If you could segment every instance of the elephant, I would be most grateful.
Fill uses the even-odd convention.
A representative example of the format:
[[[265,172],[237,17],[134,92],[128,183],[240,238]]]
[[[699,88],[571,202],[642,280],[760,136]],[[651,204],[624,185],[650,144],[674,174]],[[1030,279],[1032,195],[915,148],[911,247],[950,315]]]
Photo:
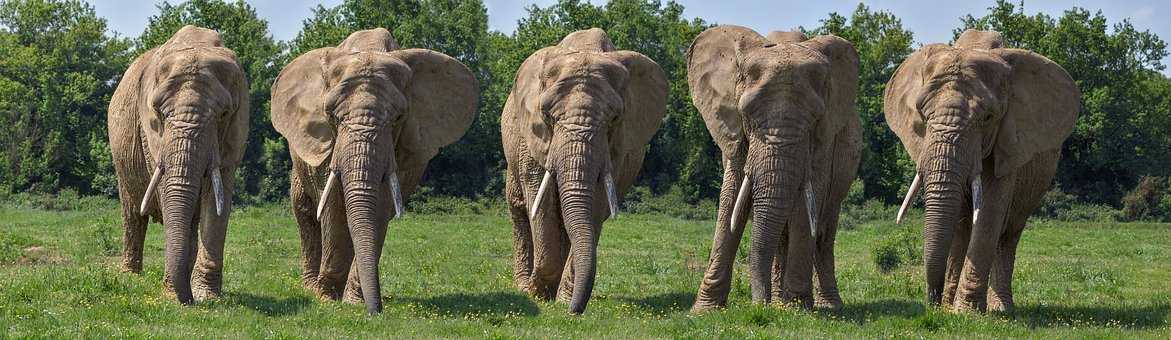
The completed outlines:
[[[695,38],[688,51],[688,82],[693,100],[722,156],[724,171],[711,253],[692,311],[698,313],[726,306],[731,284],[732,268],[750,211],[753,223],[748,258],[752,302],[761,303],[777,301],[806,309],[842,307],[834,270],[834,245],[841,204],[856,176],[861,150],[861,125],[855,106],[859,74],[858,54],[850,42],[829,34],[808,39],[803,33],[774,31],[766,37],[742,26],[722,25],[706,29]]]
[[[593,28],[569,33],[558,45],[542,48],[527,58],[520,67],[501,117],[501,133],[507,167],[505,189],[513,226],[514,246],[514,282],[518,288],[541,299],[550,300],[557,294],[562,302],[568,302],[570,314],[582,314],[592,293],[597,265],[597,247],[603,221],[619,214],[619,200],[632,185],[641,167],[647,145],[665,117],[667,89],[665,74],[656,62],[637,52],[617,50],[603,29]]]
[[[454,143],[465,133],[475,118],[479,98],[477,80],[466,66],[452,57],[428,49],[402,49],[389,31],[382,27],[354,32],[336,47],[319,48],[298,56],[281,71],[273,85],[271,119],[275,128],[288,142],[292,165],[290,196],[293,213],[299,227],[302,261],[302,284],[325,299],[365,304],[368,314],[381,313],[382,307],[378,265],[389,221],[404,214],[404,199],[413,193],[421,182],[425,168],[441,147]]]
[[[884,95],[885,119],[915,164],[915,176],[896,220],[901,223],[905,212],[920,187],[924,187],[924,259],[928,304],[951,306],[954,311],[983,311],[1013,312],[1011,285],[1017,245],[1028,218],[1039,205],[1055,174],[1062,143],[1071,133],[1078,115],[1080,92],[1068,73],[1059,65],[1045,57],[1027,50],[1007,48],[999,32],[967,30],[951,45],[933,44],[922,47],[904,61],[887,84]]]
[[[162,222],[165,229],[165,287],[183,304],[193,303],[194,299],[209,299],[221,296],[224,245],[232,202],[234,174],[243,156],[249,125],[249,98],[247,77],[234,52],[225,48],[217,31],[186,25],[160,46],[150,49],[133,61],[121,79],[112,97],[107,116],[110,149],[118,185],[124,231],[123,271],[138,273],[142,270],[144,240],[149,219]]]

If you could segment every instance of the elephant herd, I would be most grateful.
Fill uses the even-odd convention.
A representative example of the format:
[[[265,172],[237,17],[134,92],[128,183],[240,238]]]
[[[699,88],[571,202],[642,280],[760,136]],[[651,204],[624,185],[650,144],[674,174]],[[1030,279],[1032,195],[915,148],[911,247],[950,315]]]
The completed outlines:
[[[765,37],[745,27],[721,25],[700,33],[687,51],[688,82],[693,100],[721,154],[724,172],[710,257],[692,311],[699,312],[725,306],[731,286],[733,262],[748,221],[752,220],[748,262],[752,302],[794,304],[806,309],[842,307],[833,262],[839,210],[860,163],[862,127],[855,106],[859,72],[859,56],[850,41],[830,35],[808,38],[800,32],[773,32]],[[927,44],[905,60],[887,84],[884,99],[886,121],[916,164],[916,176],[896,219],[900,220],[921,187],[925,204],[924,255],[928,302],[960,311],[1013,311],[1011,283],[1017,245],[1026,220],[1052,182],[1063,141],[1070,135],[1077,116],[1080,92],[1063,68],[1037,53],[1005,47],[999,33],[969,30],[952,44]],[[479,90],[474,74],[455,58],[427,49],[403,49],[385,28],[354,32],[337,46],[317,49],[296,57],[280,73],[272,87],[270,121],[288,142],[292,164],[290,199],[301,238],[301,283],[321,298],[364,304],[371,314],[382,310],[378,265],[389,221],[404,214],[404,199],[417,189],[429,160],[464,134],[476,116]],[[617,50],[604,31],[596,28],[569,33],[560,43],[534,52],[520,67],[499,121],[507,164],[505,194],[514,228],[513,279],[517,288],[540,299],[566,301],[572,314],[583,313],[593,291],[602,223],[619,213],[619,201],[636,180],[649,142],[666,115],[668,79],[656,62],[638,52]],[[109,111],[109,138],[118,181],[124,228],[123,271],[141,272],[145,229],[151,218],[165,225],[165,286],[183,305],[221,295],[224,245],[231,205],[234,173],[243,156],[249,120],[248,81],[236,57],[215,31],[188,25],[132,62],[113,96]]]

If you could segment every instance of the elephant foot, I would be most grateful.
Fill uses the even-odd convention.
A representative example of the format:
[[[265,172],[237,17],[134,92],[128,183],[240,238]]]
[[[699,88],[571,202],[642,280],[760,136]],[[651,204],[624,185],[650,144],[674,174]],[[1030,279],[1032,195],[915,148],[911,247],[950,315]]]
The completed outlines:
[[[524,289],[527,293],[543,301],[552,301],[557,297],[558,287],[557,285],[541,285],[534,283],[529,285],[528,289]]]
[[[218,299],[222,297],[222,294],[218,290],[214,290],[205,288],[193,288],[193,296],[196,301],[205,301]]]
[[[715,303],[702,303],[697,301],[690,310],[690,314],[697,315],[706,313],[712,311],[723,309],[726,305]]]
[[[343,295],[342,300],[343,302],[353,304],[364,304],[364,299],[360,288],[356,287],[348,286]]]
[[[207,300],[220,298],[222,294],[222,283],[221,274],[213,272],[207,273],[202,273],[196,272],[197,276],[192,279],[192,289],[193,295],[196,300]]]
[[[330,301],[337,301],[342,298],[343,292],[341,288],[334,285],[324,284],[320,282],[313,289],[319,298],[323,300]]]
[[[814,299],[811,293],[800,293],[782,292],[780,299],[776,301],[784,307],[797,307],[810,312],[814,306]]]
[[[143,267],[142,261],[139,257],[139,259],[124,258],[121,265],[121,272],[128,273],[141,274]]]
[[[976,296],[972,295],[957,295],[954,303],[952,306],[952,311],[958,313],[983,313],[986,309],[985,298]]]
[[[1015,313],[1015,305],[1011,298],[1012,297],[1004,298],[1000,297],[994,294],[990,294],[987,305],[987,311],[989,312],[1005,314],[1011,314]]]
[[[832,294],[819,294],[815,300],[814,307],[818,309],[839,310],[843,307],[843,303],[840,297],[836,292]]]

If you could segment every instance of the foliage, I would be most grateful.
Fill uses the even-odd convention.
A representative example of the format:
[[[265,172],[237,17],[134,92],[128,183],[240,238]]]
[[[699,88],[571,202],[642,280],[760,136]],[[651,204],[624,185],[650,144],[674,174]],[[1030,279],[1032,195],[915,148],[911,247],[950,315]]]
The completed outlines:
[[[1139,31],[1127,19],[1109,26],[1106,18],[1100,11],[1093,13],[1086,9],[1075,7],[1054,18],[1044,14],[1026,15],[1023,7],[1004,0],[999,0],[986,15],[979,17],[968,15],[962,19],[962,26],[955,31],[956,37],[966,28],[993,29],[1002,33],[1008,46],[1028,49],[1048,57],[1065,68],[1076,82],[1082,93],[1082,107],[1076,127],[1071,137],[1064,145],[1056,181],[1065,189],[1083,199],[1098,203],[1117,202],[1126,188],[1135,185],[1144,174],[1162,176],[1171,175],[1171,148],[1166,147],[1171,140],[1171,81],[1156,72],[1165,69],[1160,60],[1168,55],[1166,43],[1150,31]]]
[[[682,188],[676,187],[663,194],[656,195],[646,186],[636,186],[628,192],[623,203],[623,213],[646,214],[659,215],[691,220],[704,220],[715,219],[718,206],[714,200],[708,199],[701,200],[696,203],[691,203],[692,198],[683,193]]]
[[[831,12],[828,18],[821,21],[821,26],[810,31],[810,35],[834,34],[851,42],[859,54],[859,83],[856,106],[862,122],[863,146],[862,158],[858,176],[864,184],[865,197],[879,199],[887,203],[898,203],[902,189],[908,186],[913,175],[914,168],[901,143],[886,124],[883,108],[883,97],[886,84],[901,63],[912,51],[913,34],[908,30],[904,29],[899,18],[887,11],[872,11],[865,5],[859,4],[849,18]]]
[[[129,58],[128,40],[108,35],[106,20],[96,16],[92,6],[76,0],[0,0],[0,67],[0,192],[54,192],[62,188],[73,188],[87,194],[112,192],[110,181],[92,181],[95,174],[112,174],[112,166],[107,162],[109,152],[105,145],[105,113],[114,88],[111,82],[124,70]]]
[[[250,112],[250,127],[243,161],[236,175],[238,197],[246,202],[270,200],[286,197],[291,166],[284,140],[275,132],[269,120],[269,101],[271,86],[279,70],[275,64],[282,55],[282,46],[272,38],[266,21],[258,17],[255,9],[245,1],[228,2],[221,0],[193,0],[174,5],[164,1],[157,6],[159,13],[149,18],[147,27],[137,41],[137,55],[166,42],[175,32],[187,24],[217,30],[224,42],[225,47],[233,50],[246,73],[249,84]]]
[[[877,269],[884,274],[890,273],[901,266],[922,265],[922,238],[919,229],[909,224],[903,225],[887,225],[881,227],[888,229],[885,237],[879,240],[877,244],[872,250],[872,257]]]
[[[1149,220],[1171,221],[1171,180],[1165,177],[1144,176],[1136,187],[1124,196],[1122,203],[1123,207],[1121,216],[1124,221]]]
[[[1081,221],[1112,222],[1119,219],[1120,211],[1107,205],[1087,203],[1083,202],[1073,195],[1065,192],[1059,187],[1054,187],[1045,194],[1039,208],[1033,213],[1033,217],[1062,221]]]

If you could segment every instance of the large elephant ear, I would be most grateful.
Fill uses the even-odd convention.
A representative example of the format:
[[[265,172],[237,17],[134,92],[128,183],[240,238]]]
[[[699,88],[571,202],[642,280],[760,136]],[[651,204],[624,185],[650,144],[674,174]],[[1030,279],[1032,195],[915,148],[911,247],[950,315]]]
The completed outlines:
[[[528,57],[518,69],[513,87],[505,105],[503,117],[510,117],[512,121],[502,122],[502,124],[510,124],[520,131],[527,131],[532,138],[526,138],[525,142],[531,156],[540,164],[545,165],[548,147],[552,137],[552,127],[545,117],[541,110],[541,93],[544,89],[543,78],[543,71],[547,60],[567,50],[563,48],[554,46],[540,49]]]
[[[995,169],[997,177],[1004,176],[1028,162],[1038,153],[1059,148],[1074,128],[1080,106],[1080,91],[1070,76],[1061,66],[1041,55],[1023,49],[998,49],[993,52],[999,55],[1013,68],[1008,82],[1009,92],[1008,104],[995,145]]]
[[[250,100],[249,85],[247,80],[246,73],[237,60],[234,80],[232,84],[228,84],[231,94],[236,97],[233,103],[234,110],[225,125],[221,126],[220,136],[221,158],[224,166],[234,168],[241,162],[246,147],[250,121]],[[234,52],[232,58],[235,59]]]
[[[632,184],[639,171],[646,152],[646,146],[661,125],[666,112],[667,83],[664,72],[658,64],[644,55],[630,51],[616,51],[605,54],[621,63],[627,69],[628,75],[625,91],[622,95],[624,104],[623,111],[610,130],[610,155],[620,198]]]
[[[859,74],[859,59],[858,54],[852,43],[842,38],[831,35],[824,35],[813,38],[800,44],[819,52],[829,60],[830,66],[826,89],[826,114],[818,130],[828,135],[835,134],[850,121],[857,122],[859,118],[856,107],[856,102]]]
[[[688,82],[693,102],[703,117],[710,134],[726,156],[737,151],[743,139],[742,119],[738,106],[739,96],[742,90],[742,74],[740,64],[745,54],[752,50],[763,47],[770,42],[751,29],[739,26],[721,25],[706,30],[698,35],[690,47],[688,53]]]
[[[398,149],[407,153],[400,157],[409,157],[421,163],[428,161],[437,154],[439,149],[456,141],[463,136],[475,118],[478,101],[478,82],[470,70],[458,60],[441,53],[425,49],[408,49],[390,52],[390,54],[406,63],[413,73],[403,91],[408,103],[405,125],[406,129],[400,133]]]
[[[161,134],[161,118],[144,104],[146,93],[150,91],[152,84],[147,84],[150,80],[145,73],[152,63],[158,48],[153,48],[136,58],[130,65],[120,80],[111,100],[108,112],[108,122],[118,122],[133,121],[143,128],[143,134],[146,139],[147,151],[152,160],[157,160],[159,155],[159,141]]]
[[[923,115],[919,112],[917,100],[925,87],[924,76],[926,66],[933,54],[952,48],[944,44],[932,44],[923,47],[906,58],[886,85],[884,93],[884,115],[888,125],[901,141],[909,155],[916,161],[921,149],[926,127]]]
[[[324,72],[324,66],[333,48],[327,47],[311,51],[296,58],[283,69],[273,84],[271,95],[271,120],[276,130],[287,139],[290,147],[293,152],[311,166],[319,166],[330,156],[335,136],[335,129],[324,110],[324,98],[327,88]]]

